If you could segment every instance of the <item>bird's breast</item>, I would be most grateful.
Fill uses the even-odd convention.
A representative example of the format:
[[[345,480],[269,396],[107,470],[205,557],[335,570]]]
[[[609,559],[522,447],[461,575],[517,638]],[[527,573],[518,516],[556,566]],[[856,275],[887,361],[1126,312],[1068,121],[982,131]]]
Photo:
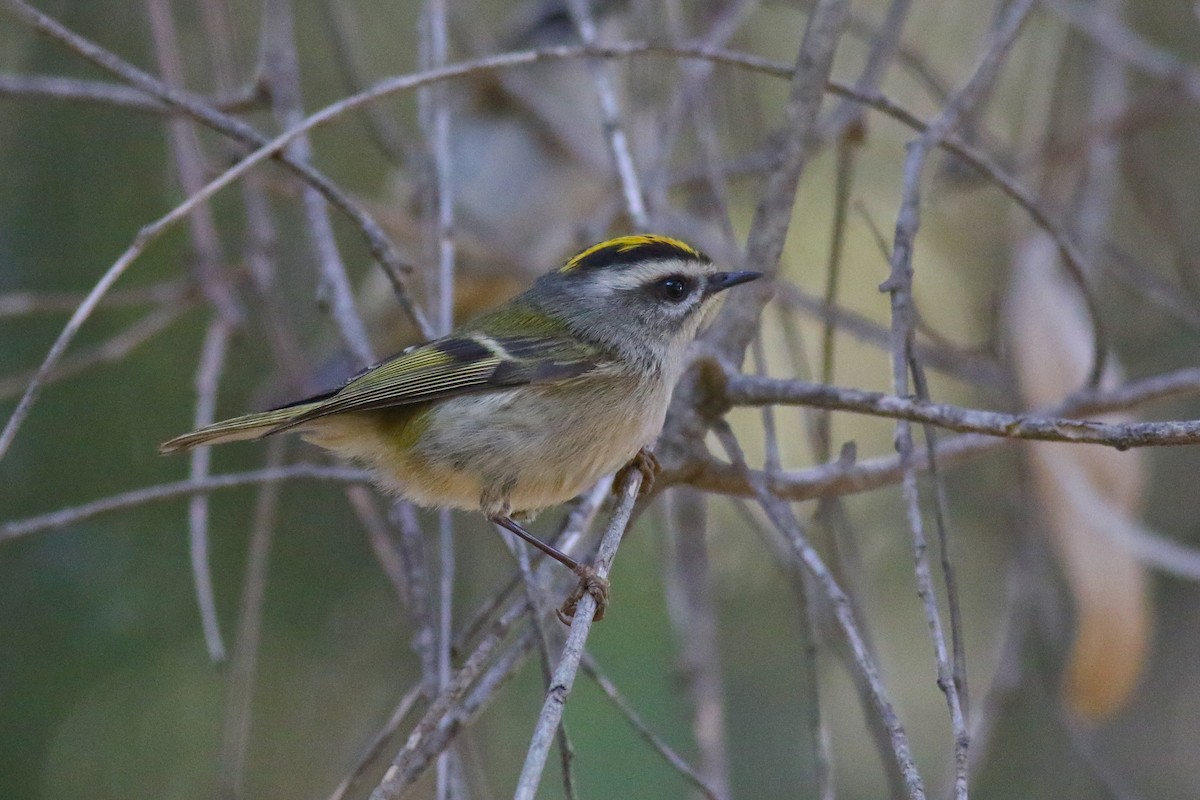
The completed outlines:
[[[479,478],[481,495],[501,499],[516,511],[528,511],[562,503],[580,493],[604,475],[626,464],[641,447],[653,442],[661,428],[670,394],[654,382],[621,376],[605,376],[545,387],[522,387],[508,392],[459,398],[440,405],[432,412],[434,418],[417,449],[428,463],[440,469],[461,471]]]

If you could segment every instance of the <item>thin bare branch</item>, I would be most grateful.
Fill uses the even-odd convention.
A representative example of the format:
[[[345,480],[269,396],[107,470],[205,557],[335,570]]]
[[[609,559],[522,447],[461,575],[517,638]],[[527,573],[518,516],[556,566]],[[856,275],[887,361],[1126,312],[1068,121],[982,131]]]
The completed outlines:
[[[750,471],[732,430],[722,419],[712,426],[727,453],[746,479],[752,483],[754,496],[777,529],[784,535],[794,552],[794,556],[821,588],[834,610],[835,616],[853,653],[853,664],[868,687],[875,710],[887,729],[895,760],[904,778],[907,793],[911,800],[924,800],[925,794],[922,780],[915,764],[904,728],[896,714],[854,616],[851,603],[814,548],[809,544],[791,510],[771,489],[760,473],[756,474]]]
[[[793,72],[790,93],[784,116],[783,137],[780,147],[780,166],[770,173],[755,210],[746,247],[745,263],[772,276],[776,273],[791,219],[798,183],[810,152],[810,137],[816,128],[817,117],[829,78],[835,52],[846,23],[850,3],[846,0],[819,0],[806,25]],[[774,292],[773,281],[757,281],[730,298],[710,337],[726,360],[737,363],[753,337],[761,311]],[[687,402],[686,390],[681,397]]]
[[[922,426],[925,441],[925,452],[934,488],[934,522],[950,629],[950,662],[941,666],[950,668],[946,679],[953,682],[953,690],[957,695],[962,718],[962,729],[955,732],[961,739],[956,740],[956,746],[962,750],[959,755],[964,763],[956,763],[957,770],[955,791],[963,795],[967,793],[969,770],[969,747],[970,713],[965,647],[957,572],[950,554],[950,513],[945,484],[936,456],[937,431],[934,426],[926,424]],[[929,402],[930,393],[924,369],[916,357],[911,357],[909,365],[917,398]],[[936,609],[936,598],[931,593],[930,601]]]
[[[641,182],[630,148],[628,137],[623,125],[620,107],[616,94],[613,77],[608,64],[595,61],[592,65],[592,77],[601,113],[604,130],[614,162],[622,191],[626,210],[637,229],[646,230],[649,224]],[[584,46],[595,46],[597,37],[596,26],[589,7],[589,0],[567,0],[567,6]]]
[[[222,662],[226,656],[218,621],[208,553],[208,494],[198,492],[190,499],[188,515],[189,535],[189,550],[193,576],[206,644],[211,661]],[[195,374],[196,404],[193,420],[194,430],[214,422],[218,387],[233,329],[224,318],[218,317],[210,323]],[[189,477],[194,484],[200,484],[208,477],[211,460],[211,448],[199,448],[189,453]]]
[[[428,109],[427,115],[426,136],[432,153],[436,188],[436,224],[438,260],[436,318],[439,336],[447,334],[453,326],[455,257],[454,176],[453,172],[450,110],[444,86],[438,85],[422,90],[421,98]],[[448,62],[448,26],[445,0],[428,0],[423,28],[428,32],[427,56],[423,68],[443,68]]]
[[[361,470],[304,463],[300,463],[274,469],[266,469],[210,476],[201,481],[186,480],[152,486],[107,497],[78,506],[62,509],[38,516],[0,523],[0,542],[45,531],[56,530],[81,522],[101,514],[125,510],[153,502],[192,495],[196,493],[302,479],[338,483],[370,483],[370,474]]]
[[[365,325],[358,312],[349,278],[337,244],[327,206],[315,186],[305,184],[301,197],[306,223],[305,227],[318,263],[321,277],[320,294],[325,300],[342,340],[361,368],[374,364],[375,359]],[[266,0],[262,7],[262,45],[263,79],[268,89],[274,115],[284,129],[295,128],[304,120],[298,58],[295,49],[294,15],[291,0]],[[313,152],[308,136],[302,134],[293,138],[282,152],[297,163],[312,162]]]
[[[395,706],[388,720],[375,735],[355,765],[339,783],[329,796],[327,800],[344,800],[350,790],[379,756],[387,742],[396,734],[401,724],[422,696],[424,687],[418,683],[408,691]]]
[[[1173,54],[1149,42],[1114,14],[1071,0],[1041,0],[1040,5],[1090,38],[1117,58],[1140,71],[1158,78],[1179,89],[1194,103],[1200,102],[1200,67],[1183,61]]]
[[[796,310],[813,317],[834,328],[836,332],[884,349],[890,346],[890,330],[866,316],[844,307],[828,306],[823,300],[784,280],[779,280],[777,301],[789,311]],[[977,387],[1002,393],[1009,385],[1010,381],[1003,368],[986,354],[918,340],[914,342],[914,351],[927,366]]]
[[[532,566],[528,545],[504,534],[504,540],[517,561],[520,575],[524,587],[530,622],[542,672],[544,692],[550,690],[554,667],[552,659],[550,637],[545,626],[544,602],[541,589]],[[573,764],[575,753],[565,722],[560,720],[556,733],[556,738],[559,752],[564,794],[567,800],[576,800],[578,795]]]
[[[492,625],[475,649],[441,692],[433,701],[398,753],[371,795],[372,800],[394,800],[402,795],[405,790],[424,770],[432,758],[443,750],[450,739],[442,735],[448,721],[455,713],[471,685],[482,675],[489,662],[517,620],[527,612],[523,601],[511,605]]]
[[[823,304],[824,308],[831,309],[836,307],[840,290],[842,258],[854,172],[863,132],[860,127],[848,129],[836,142],[836,169],[829,251],[827,260]],[[835,372],[836,330],[832,316],[826,316],[822,324],[820,378],[823,384],[833,384]],[[831,428],[831,414],[819,414],[814,421],[814,428],[817,460],[827,461],[832,453]],[[906,4],[894,2],[893,7]]]
[[[445,86],[440,84],[421,89],[418,97],[422,125],[434,172],[434,206],[432,210],[437,256],[435,279],[426,282],[437,287],[433,315],[437,335],[447,335],[454,325],[454,283],[456,254],[454,234],[454,166],[452,152],[450,109]],[[456,564],[453,542],[453,522],[448,508],[439,512],[439,572],[436,629],[436,669],[434,689],[443,691],[450,681],[453,638],[453,593]],[[449,32],[445,0],[426,0],[419,26],[420,36],[421,65],[423,69],[444,67],[448,60]],[[454,749],[448,749],[439,754],[436,765],[436,800],[452,800],[455,787],[462,783],[453,778],[462,770]]]
[[[229,667],[229,680],[224,707],[219,778],[224,796],[231,798],[242,797],[253,707],[253,691],[258,662],[270,551],[278,512],[280,483],[267,483],[260,488],[255,506],[253,525],[249,544],[237,625]],[[266,469],[278,469],[283,460],[286,450],[286,439],[272,439],[267,448]]]
[[[144,236],[144,228],[133,244],[105,273],[76,309],[53,344],[45,359],[31,380],[0,435],[0,461],[4,458],[24,421],[30,412],[42,389],[80,328],[92,313],[108,291],[141,253],[153,238],[153,234]]]
[[[212,208],[207,202],[196,206],[187,219],[194,259],[193,271],[202,290],[217,312],[207,331],[195,377],[196,403],[192,426],[197,429],[213,422],[221,377],[231,335],[243,318],[240,305],[222,271],[223,249]],[[220,631],[208,554],[208,496],[200,494],[193,497],[189,504],[189,548],[193,577],[205,640],[210,659],[216,662],[224,661],[225,649]],[[171,4],[165,0],[147,0],[146,6],[157,65],[168,84],[184,85],[184,71]],[[185,196],[203,188],[206,170],[190,119],[176,116],[167,122],[170,150],[179,175],[180,186]],[[190,454],[190,477],[196,482],[207,476],[210,463],[210,449],[201,447]]]
[[[892,0],[884,19],[874,32],[866,61],[854,88],[859,94],[871,94],[876,92],[901,47],[902,34],[912,6],[911,0]],[[836,137],[839,142],[857,135],[852,130],[861,124],[861,109],[847,97],[829,115],[822,125],[822,138]],[[852,15],[847,24],[848,31],[853,25]]]
[[[139,89],[101,81],[54,76],[0,74],[0,96],[48,99],[74,103],[91,103],[116,108],[161,114],[182,115],[185,111],[171,106]],[[260,86],[254,84],[203,98],[204,102],[215,109],[228,113],[250,110],[263,104],[264,98]]]
[[[730,797],[729,758],[725,726],[725,705],[718,639],[717,612],[708,553],[706,500],[702,494],[688,487],[676,487],[665,494],[666,546],[675,556],[668,559],[664,581],[669,615],[675,629],[679,650],[679,669],[691,702],[693,735],[699,755],[699,773],[706,785],[702,790],[707,796]]]
[[[360,61],[361,55],[358,44],[361,40],[361,31],[355,6],[336,0],[322,0],[321,4],[336,62],[342,74],[347,89],[352,92],[358,92],[368,83],[365,70]],[[366,129],[385,158],[397,166],[413,162],[414,150],[392,116],[379,107],[365,108],[364,120]]]
[[[705,778],[693,767],[661,737],[654,733],[636,711],[631,703],[601,669],[594,657],[585,652],[582,661],[582,668],[616,707],[637,734],[645,741],[675,770],[682,776],[703,796],[709,800],[721,800],[730,796],[720,793],[717,789],[709,785]]]
[[[513,800],[534,800],[550,747],[559,724],[577,672],[596,609],[595,599],[585,592],[578,604],[567,639],[538,719]],[[606,579],[622,537],[631,517],[643,477],[637,470],[630,470],[617,493],[618,502],[601,542],[593,567],[599,578]]]
[[[557,533],[547,541],[561,551],[569,554],[575,551],[577,544],[590,530],[603,502],[610,494],[611,480],[604,478],[578,500],[565,519]],[[512,596],[522,585],[521,576],[517,572],[502,589],[482,604],[463,627],[454,643],[455,652],[466,650],[466,644],[475,638],[492,617],[511,600]],[[532,565],[560,569],[545,562],[545,554],[539,551],[533,554]]]
[[[182,303],[194,294],[190,281],[181,278],[143,286],[111,292],[99,306],[104,309],[128,308],[149,305],[169,306]],[[83,293],[63,292],[12,292],[0,295],[0,319],[73,311],[85,297]]]
[[[96,367],[121,361],[174,323],[196,304],[194,300],[189,300],[180,305],[166,305],[152,310],[126,328],[105,341],[63,358],[59,364],[44,377],[43,385],[49,385],[83,373]],[[0,400],[19,395],[26,390],[35,376],[35,371],[17,373],[0,378]]]
[[[828,409],[851,411],[928,424],[955,431],[1018,439],[1100,444],[1120,449],[1155,446],[1176,446],[1200,443],[1200,420],[1154,422],[1110,423],[1032,414],[1014,414],[965,408],[884,394],[811,383],[795,379],[775,379],[744,375],[730,377],[727,398],[732,405],[762,406],[777,403],[797,404]],[[1127,388],[1120,402],[1104,403],[1107,393],[1095,392],[1093,410],[1123,406],[1129,399],[1145,397]],[[1163,382],[1152,378],[1153,396],[1161,396]],[[1194,379],[1194,370],[1187,370],[1187,376]],[[1200,388],[1191,383],[1190,392]]]
[[[268,140],[248,124],[215,110],[201,98],[183,90],[167,85],[84,37],[80,36],[22,0],[3,0],[10,11],[40,32],[54,39],[99,67],[181,111],[199,122],[248,146],[261,148]],[[292,139],[305,133],[309,128],[291,132],[285,141],[277,142],[252,163],[267,157],[276,159],[321,193],[330,204],[350,217],[360,229],[372,254],[387,274],[400,301],[420,331],[428,337],[430,329],[418,309],[413,306],[404,278],[410,270],[377,222],[327,177],[308,164],[294,159],[282,151]]]

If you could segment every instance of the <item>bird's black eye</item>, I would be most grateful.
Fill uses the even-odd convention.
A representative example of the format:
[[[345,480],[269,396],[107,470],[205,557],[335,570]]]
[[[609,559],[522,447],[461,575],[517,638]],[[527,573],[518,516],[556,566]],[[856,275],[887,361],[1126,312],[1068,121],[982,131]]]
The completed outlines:
[[[690,281],[686,278],[676,275],[667,277],[659,281],[655,285],[656,294],[662,299],[674,303],[679,303],[688,296],[690,288]]]

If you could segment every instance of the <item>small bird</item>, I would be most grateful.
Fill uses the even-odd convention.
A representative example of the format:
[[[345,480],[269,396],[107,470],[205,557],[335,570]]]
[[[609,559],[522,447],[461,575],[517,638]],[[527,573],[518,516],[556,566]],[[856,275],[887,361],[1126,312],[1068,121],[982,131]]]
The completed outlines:
[[[178,453],[198,446],[258,438],[293,430],[339,456],[366,465],[382,488],[422,506],[474,509],[570,568],[582,581],[559,615],[569,617],[584,590],[596,597],[598,619],[607,601],[607,584],[593,570],[534,537],[516,521],[573,498],[602,477],[628,465],[652,476],[657,466],[649,449],[661,430],[673,388],[686,365],[688,346],[719,308],[723,290],[761,277],[759,272],[721,272],[706,255],[686,243],[666,236],[643,234],[610,239],[582,251],[509,302],[438,339],[409,348],[356,375],[338,389],[272,410],[227,419],[160,444],[161,453]]]

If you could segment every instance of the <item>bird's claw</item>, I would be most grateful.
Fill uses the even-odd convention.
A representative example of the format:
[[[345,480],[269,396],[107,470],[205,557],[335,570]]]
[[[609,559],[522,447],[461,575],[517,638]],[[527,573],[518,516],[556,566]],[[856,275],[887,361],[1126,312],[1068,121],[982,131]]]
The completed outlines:
[[[596,573],[595,569],[587,565],[581,565],[574,571],[580,580],[574,589],[568,595],[560,608],[556,612],[559,620],[565,625],[570,625],[577,611],[579,602],[585,594],[592,596],[596,607],[593,620],[598,621],[604,618],[609,598],[610,582]]]
[[[630,461],[616,473],[613,483],[613,493],[619,492],[629,474],[633,471],[640,472],[642,479],[638,493],[639,498],[648,495],[651,491],[657,475],[661,470],[661,466],[655,455],[650,449],[643,447],[638,452]]]

